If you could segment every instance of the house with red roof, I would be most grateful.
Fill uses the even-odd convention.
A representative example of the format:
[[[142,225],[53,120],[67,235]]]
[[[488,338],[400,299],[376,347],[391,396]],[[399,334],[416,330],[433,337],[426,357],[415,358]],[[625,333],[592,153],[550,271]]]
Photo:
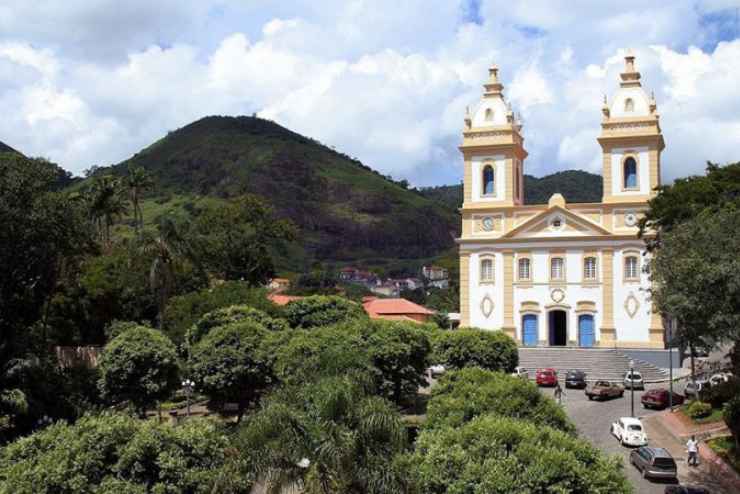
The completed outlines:
[[[424,307],[402,298],[390,298],[384,299],[372,297],[365,297],[363,300],[363,308],[371,319],[381,319],[401,321],[409,321],[419,323],[427,322],[435,312]]]

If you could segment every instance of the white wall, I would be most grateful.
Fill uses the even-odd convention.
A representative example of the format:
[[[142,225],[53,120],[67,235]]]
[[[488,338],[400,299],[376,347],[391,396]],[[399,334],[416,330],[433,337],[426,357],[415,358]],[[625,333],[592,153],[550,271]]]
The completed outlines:
[[[623,169],[622,171],[623,159],[628,148],[614,148],[612,151],[612,196],[646,195],[650,193],[650,173],[648,148],[644,146],[642,147],[629,148],[630,152],[637,155],[639,190],[622,191]]]
[[[610,113],[611,117],[642,117],[650,115],[649,104],[649,99],[643,88],[639,87],[619,88],[612,98],[612,103],[610,109]],[[625,112],[625,102],[628,98],[632,99],[634,104],[632,112]]]
[[[501,98],[494,97],[490,98],[482,98],[475,109],[471,121],[472,127],[481,127],[505,125],[507,124],[506,115],[508,110],[504,101]],[[485,121],[485,114],[487,109],[491,109],[493,112],[493,121]]]
[[[481,156],[473,157],[471,161],[472,171],[472,200],[482,202],[500,201],[505,199],[506,169],[505,155],[491,155],[489,156]],[[488,162],[492,163],[494,168],[495,196],[482,196],[482,171],[484,166],[484,162]]]
[[[500,329],[503,325],[503,309],[504,305],[503,294],[503,255],[499,252],[490,251],[472,254],[470,258],[469,295],[469,304],[470,326],[486,329]],[[480,284],[480,266],[481,256],[490,255],[494,255],[494,272],[495,282],[492,284]],[[487,319],[481,310],[481,303],[486,295],[490,296],[494,303],[494,307],[493,311]]]
[[[615,284],[613,293],[614,321],[617,340],[645,342],[649,341],[649,330],[651,314],[651,305],[648,291],[650,284],[647,273],[641,272],[646,260],[642,255],[643,251],[639,243],[634,246],[640,250],[640,283],[623,283],[624,258],[625,249],[615,250],[613,261],[614,276]],[[639,307],[634,317],[630,317],[625,308],[625,303],[631,292],[639,302]]]

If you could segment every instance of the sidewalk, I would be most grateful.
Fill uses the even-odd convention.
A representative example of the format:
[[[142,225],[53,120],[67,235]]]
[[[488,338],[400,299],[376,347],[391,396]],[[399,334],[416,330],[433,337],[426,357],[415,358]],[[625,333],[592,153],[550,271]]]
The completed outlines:
[[[721,428],[716,424],[705,424],[700,426],[688,427],[676,414],[666,411],[642,419],[652,445],[662,447],[669,451],[676,461],[678,468],[678,476],[681,483],[703,486],[712,492],[730,494],[740,492],[740,476],[713,453],[709,447],[703,442],[706,438],[715,436],[726,430],[723,423]],[[693,433],[701,441],[699,449],[700,463],[698,467],[690,467],[687,463],[686,442]]]

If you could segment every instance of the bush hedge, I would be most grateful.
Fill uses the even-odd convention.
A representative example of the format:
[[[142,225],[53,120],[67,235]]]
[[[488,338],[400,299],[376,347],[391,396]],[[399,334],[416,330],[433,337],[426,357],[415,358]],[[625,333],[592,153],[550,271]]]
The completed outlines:
[[[451,427],[459,427],[478,416],[488,413],[513,418],[528,420],[535,424],[549,426],[575,435],[575,428],[568,418],[563,409],[550,398],[543,395],[533,383],[502,373],[489,371],[478,368],[467,368],[447,373],[437,384],[432,391],[432,397],[428,403],[426,428]]]
[[[711,413],[712,409],[712,404],[708,403],[697,400],[691,402],[688,406],[686,411],[690,418],[696,419],[706,417]]]
[[[512,372],[518,364],[518,349],[515,341],[501,331],[488,331],[475,328],[468,328],[455,330],[441,330],[434,333],[432,359],[435,363],[444,364],[447,368],[460,369],[466,367],[477,367],[495,371]]]

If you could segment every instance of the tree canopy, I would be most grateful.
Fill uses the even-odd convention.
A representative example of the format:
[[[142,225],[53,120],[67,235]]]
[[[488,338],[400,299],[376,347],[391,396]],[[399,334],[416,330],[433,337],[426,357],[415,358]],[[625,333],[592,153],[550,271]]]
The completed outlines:
[[[285,316],[291,326],[295,328],[308,328],[331,325],[358,319],[367,320],[367,316],[361,305],[338,296],[321,296],[317,295],[290,302],[285,309]]]
[[[464,328],[453,331],[437,331],[433,338],[433,349],[432,358],[435,363],[443,364],[450,368],[457,369],[473,366],[496,371],[512,372],[518,363],[518,353],[517,346],[513,339],[500,331],[487,331],[474,328]]]

